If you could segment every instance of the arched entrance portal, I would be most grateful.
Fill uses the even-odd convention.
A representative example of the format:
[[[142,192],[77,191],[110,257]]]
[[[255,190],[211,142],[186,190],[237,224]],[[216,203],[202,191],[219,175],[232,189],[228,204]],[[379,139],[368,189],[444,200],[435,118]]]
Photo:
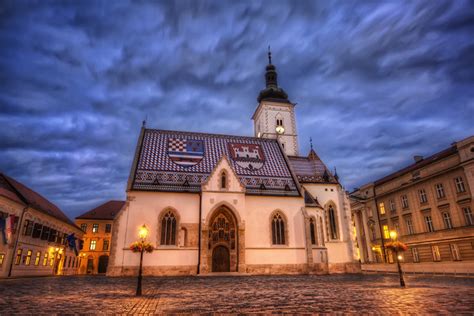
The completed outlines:
[[[212,215],[210,222],[208,240],[208,266],[212,267],[212,272],[236,272],[238,263],[238,233],[237,224],[234,215],[225,207],[221,207]]]
[[[99,273],[106,273],[108,264],[108,259],[110,258],[106,255],[103,255],[99,257],[98,272]]]

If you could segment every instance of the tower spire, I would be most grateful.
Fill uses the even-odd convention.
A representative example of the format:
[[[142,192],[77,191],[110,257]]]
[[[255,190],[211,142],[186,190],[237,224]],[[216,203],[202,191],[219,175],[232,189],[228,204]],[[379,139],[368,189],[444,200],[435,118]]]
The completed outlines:
[[[269,64],[272,64],[271,56],[271,52],[270,45],[268,47],[268,56]]]
[[[312,136],[311,138],[310,136],[310,149],[313,150]]]

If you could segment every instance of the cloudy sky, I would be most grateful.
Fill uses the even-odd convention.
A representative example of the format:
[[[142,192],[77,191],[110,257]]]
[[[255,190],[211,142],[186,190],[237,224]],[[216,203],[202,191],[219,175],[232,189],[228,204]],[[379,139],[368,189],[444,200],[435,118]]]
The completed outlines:
[[[312,1],[167,1],[157,2],[135,1],[32,1],[2,0],[0,7],[0,170],[28,185],[54,202],[72,217],[108,199],[124,199],[125,187],[142,120],[147,117],[147,126],[156,128],[249,135],[253,134],[251,119],[259,90],[263,88],[267,46],[271,45],[280,83],[295,103],[301,154],[308,154],[310,135],[318,153],[330,168],[336,167],[343,182],[349,190],[411,163],[413,154],[427,155],[448,147],[452,142],[474,134],[474,1]]]

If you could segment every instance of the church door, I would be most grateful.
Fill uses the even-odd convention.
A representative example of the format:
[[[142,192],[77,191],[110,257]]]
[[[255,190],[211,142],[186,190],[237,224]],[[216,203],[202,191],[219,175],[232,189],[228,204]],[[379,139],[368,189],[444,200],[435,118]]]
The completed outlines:
[[[108,259],[110,258],[106,255],[104,255],[99,257],[98,272],[99,273],[106,273],[108,264]]]
[[[212,271],[215,272],[230,272],[230,254],[228,248],[224,246],[221,245],[214,248],[212,258]]]

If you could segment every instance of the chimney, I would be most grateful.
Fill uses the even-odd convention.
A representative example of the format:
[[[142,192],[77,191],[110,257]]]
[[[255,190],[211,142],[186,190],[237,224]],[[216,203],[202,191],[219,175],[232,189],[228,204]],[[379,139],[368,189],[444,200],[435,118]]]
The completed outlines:
[[[415,163],[418,163],[423,160],[423,156],[417,155],[414,156]]]

